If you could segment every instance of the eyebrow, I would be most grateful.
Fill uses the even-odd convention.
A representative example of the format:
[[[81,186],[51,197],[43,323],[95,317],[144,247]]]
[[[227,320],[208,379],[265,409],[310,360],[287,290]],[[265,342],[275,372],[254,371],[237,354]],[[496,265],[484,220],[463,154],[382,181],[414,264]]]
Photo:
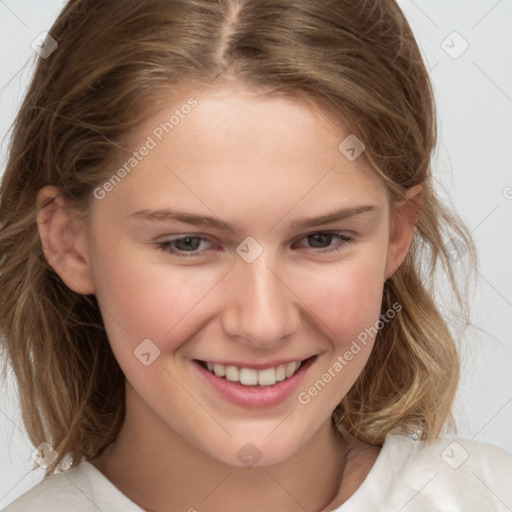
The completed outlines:
[[[150,221],[177,221],[193,225],[213,228],[234,233],[238,233],[239,229],[232,224],[213,217],[195,214],[169,209],[159,209],[155,210],[145,209],[141,209],[128,216]],[[377,209],[375,205],[361,205],[363,206],[352,207],[335,210],[319,216],[301,219],[292,222],[290,225],[293,229],[301,229],[319,226],[355,217],[373,211]]]

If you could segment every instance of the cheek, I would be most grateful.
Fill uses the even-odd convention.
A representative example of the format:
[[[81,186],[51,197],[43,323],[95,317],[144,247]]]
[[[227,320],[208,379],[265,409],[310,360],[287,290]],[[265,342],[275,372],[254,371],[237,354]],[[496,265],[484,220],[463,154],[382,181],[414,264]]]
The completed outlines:
[[[153,258],[147,250],[137,252],[123,247],[121,243],[111,243],[105,245],[97,254],[94,277],[96,285],[96,293],[109,339],[116,356],[129,364],[133,351],[144,339],[150,339],[159,347],[166,351],[174,351],[183,341],[184,336],[190,336],[191,319],[194,319],[194,329],[199,330],[201,326],[200,322],[201,300],[214,288],[220,277],[216,272],[201,270],[197,267],[173,266],[155,262],[157,255]]]
[[[375,324],[380,314],[384,281],[383,277],[384,257],[381,261],[371,256],[364,257],[358,254],[353,260],[341,262],[329,268],[327,266],[321,271],[316,270],[306,281],[303,289],[304,301],[311,309],[317,319],[316,325],[322,330],[327,338],[335,341],[338,346],[343,347],[347,345],[368,327]]]
[[[311,317],[315,323],[315,328],[323,334],[330,342],[330,347],[310,379],[305,381],[298,396],[299,403],[316,408],[320,416],[324,410],[333,411],[340,401],[349,391],[361,373],[370,356],[377,331],[376,326],[380,316],[384,281],[383,277],[384,259],[380,261],[372,256],[364,257],[360,254],[350,262],[346,261],[337,265],[328,271],[314,272],[304,290],[308,297],[305,304],[311,304],[314,313]]]

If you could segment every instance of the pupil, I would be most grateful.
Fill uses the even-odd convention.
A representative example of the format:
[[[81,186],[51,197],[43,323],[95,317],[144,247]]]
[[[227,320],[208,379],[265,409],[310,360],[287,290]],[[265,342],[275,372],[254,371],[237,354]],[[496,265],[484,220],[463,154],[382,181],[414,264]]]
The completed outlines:
[[[309,242],[311,243],[311,239],[315,241],[311,244],[313,247],[319,247],[314,244],[318,241],[319,238],[321,241],[323,236],[324,238],[325,236],[324,241],[327,245],[328,243],[333,235],[332,234],[324,233],[319,233],[321,234],[310,235],[309,238],[310,238]]]
[[[177,241],[178,245],[183,243],[183,249],[180,248],[180,250],[185,250],[190,249],[194,250],[195,249],[199,246],[200,240],[196,238],[191,237],[187,237]],[[192,240],[196,242],[191,244],[190,243],[191,239]]]

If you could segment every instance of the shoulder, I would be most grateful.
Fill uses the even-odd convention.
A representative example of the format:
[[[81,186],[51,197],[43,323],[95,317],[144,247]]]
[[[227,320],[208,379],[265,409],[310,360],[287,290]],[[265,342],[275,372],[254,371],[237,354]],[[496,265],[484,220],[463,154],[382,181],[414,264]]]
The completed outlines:
[[[77,466],[57,474],[47,477],[16,499],[0,512],[33,512],[37,511],[66,512],[70,510],[77,512],[96,512],[100,510],[121,510],[129,512],[137,512],[142,510],[132,502],[123,494],[91,464],[86,461]]]
[[[463,507],[474,507],[470,510],[505,510],[512,505],[511,483],[512,479],[512,455],[493,445],[456,436],[450,436],[432,441],[418,441],[406,436],[392,436],[390,440],[389,463],[393,471],[395,482],[418,493],[411,496],[417,508],[421,503],[446,507],[446,510],[463,510]],[[411,502],[411,511],[415,508]]]
[[[79,488],[73,483],[83,484],[84,477],[83,472],[83,468],[81,466],[47,477],[19,497],[6,507],[2,512],[10,512],[44,510],[60,511],[68,510],[71,505],[76,510],[83,511],[90,510],[87,508],[76,508],[80,501],[78,496]]]
[[[449,436],[431,441],[420,441],[404,435],[388,435],[377,459],[366,480],[354,495],[339,510],[343,512],[355,510],[400,510],[404,512],[419,512],[437,510],[454,512],[459,511],[512,511],[512,455],[506,451],[493,445],[456,436]]]
[[[508,476],[508,483],[512,474],[512,455],[506,451],[491,444],[455,436],[449,436],[431,441],[419,441],[407,436],[390,436],[390,455],[394,453],[397,457],[394,463],[399,471],[407,471],[417,468],[429,468],[436,470],[445,475],[450,475],[452,480],[459,479],[463,476],[475,475],[488,476],[500,479],[500,476]]]

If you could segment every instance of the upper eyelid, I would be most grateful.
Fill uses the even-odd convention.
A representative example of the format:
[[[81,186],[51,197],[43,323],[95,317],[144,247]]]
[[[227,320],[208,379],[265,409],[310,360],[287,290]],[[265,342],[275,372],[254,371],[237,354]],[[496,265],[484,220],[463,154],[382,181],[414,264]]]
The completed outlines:
[[[157,240],[162,241],[172,241],[177,240],[188,237],[193,238],[204,238],[209,240],[211,238],[216,238],[218,237],[209,234],[201,233],[194,233],[191,232],[187,233],[181,233],[173,235],[164,235]],[[323,229],[322,229],[315,230],[309,231],[303,234],[295,236],[294,239],[301,238],[317,234],[334,234],[351,236],[355,233],[350,230]],[[165,238],[166,236],[170,236],[170,238]]]

